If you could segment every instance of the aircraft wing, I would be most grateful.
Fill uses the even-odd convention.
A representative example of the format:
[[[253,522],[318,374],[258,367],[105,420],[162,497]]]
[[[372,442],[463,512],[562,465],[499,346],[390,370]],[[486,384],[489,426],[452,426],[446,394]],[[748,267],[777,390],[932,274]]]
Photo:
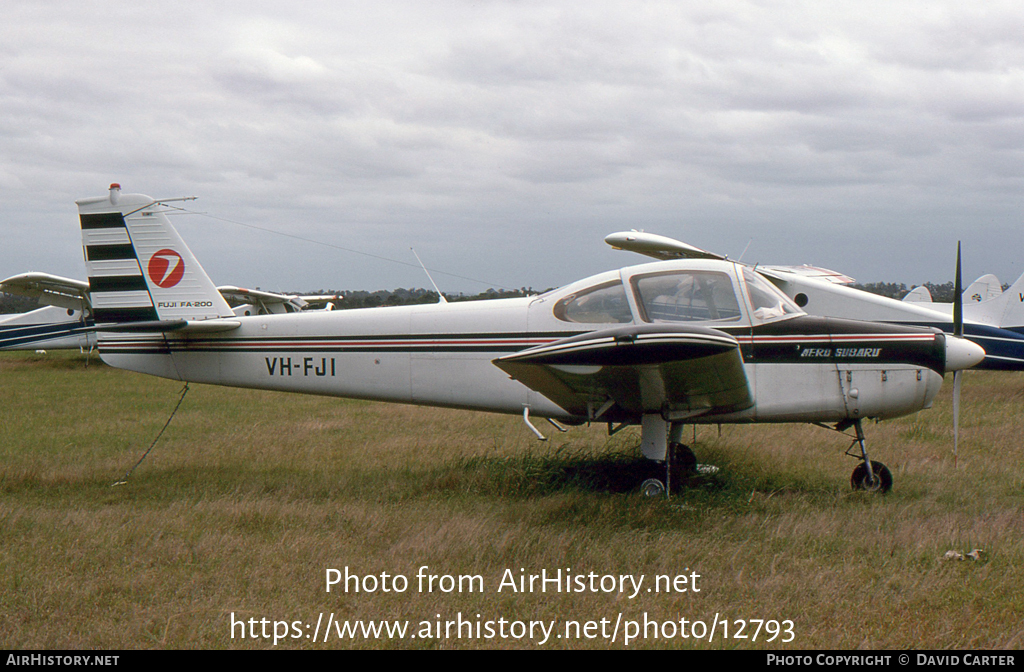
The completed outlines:
[[[786,274],[795,275],[823,280],[836,284],[847,285],[856,283],[855,279],[840,272],[804,264],[800,266],[771,265],[765,266],[759,265],[757,269],[759,273],[785,281]]]
[[[297,297],[289,295],[258,290],[254,290],[231,286],[220,286],[216,288],[227,301],[235,301],[243,303],[248,303],[261,302],[266,304],[285,303],[296,303]],[[300,301],[300,305],[305,303]]]
[[[606,243],[617,249],[635,252],[660,260],[669,260],[686,258],[701,259],[724,259],[725,257],[712,253],[665,236],[638,231],[612,233],[604,239]]]
[[[303,295],[296,297],[303,301],[309,306],[327,306],[333,302],[342,300],[345,298],[340,294],[325,294],[321,295]],[[332,304],[328,309],[333,308]]]
[[[13,276],[0,281],[0,291],[11,294],[37,299],[41,305],[52,305],[64,308],[80,311],[87,307],[90,287],[88,282],[63,277],[39,272],[31,272]]]
[[[714,329],[681,325],[632,325],[574,336],[498,358],[494,364],[523,384],[541,394],[575,416],[613,421],[635,419],[643,414],[660,412],[668,419],[741,411],[753,405],[753,398],[744,369],[739,343],[732,336]]]

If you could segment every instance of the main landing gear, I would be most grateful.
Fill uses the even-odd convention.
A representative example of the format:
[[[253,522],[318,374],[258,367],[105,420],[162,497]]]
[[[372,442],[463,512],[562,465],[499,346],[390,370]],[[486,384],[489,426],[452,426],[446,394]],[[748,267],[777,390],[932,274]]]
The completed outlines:
[[[690,447],[682,443],[683,424],[679,423],[669,423],[658,414],[648,414],[643,416],[641,439],[641,446],[644,456],[653,461],[654,470],[661,473],[644,481],[641,485],[641,494],[651,497],[667,495],[682,482],[697,473],[697,459]]]
[[[845,421],[836,426],[836,431],[843,431],[851,425],[855,428],[856,437],[845,454],[855,457],[859,457],[862,461],[854,470],[851,476],[851,486],[856,490],[863,490],[885,494],[891,490],[893,481],[891,472],[883,463],[870,460],[865,447],[865,439],[860,418],[852,421]],[[853,452],[854,445],[860,445],[860,456]]]
[[[641,494],[648,497],[663,496],[667,490],[677,488],[685,480],[697,474],[697,459],[691,448],[685,444],[674,442],[669,444],[663,465],[663,474],[645,480],[641,485]],[[656,470],[661,471],[661,465],[652,465]]]

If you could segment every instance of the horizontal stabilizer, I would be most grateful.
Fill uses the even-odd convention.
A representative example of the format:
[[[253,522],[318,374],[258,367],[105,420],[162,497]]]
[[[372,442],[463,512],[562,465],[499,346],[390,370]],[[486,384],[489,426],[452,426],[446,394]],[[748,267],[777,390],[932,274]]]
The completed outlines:
[[[194,320],[165,320],[116,323],[97,326],[92,329],[96,331],[124,333],[155,332],[183,334],[200,333],[214,333],[234,330],[241,325],[241,321],[228,319]]]

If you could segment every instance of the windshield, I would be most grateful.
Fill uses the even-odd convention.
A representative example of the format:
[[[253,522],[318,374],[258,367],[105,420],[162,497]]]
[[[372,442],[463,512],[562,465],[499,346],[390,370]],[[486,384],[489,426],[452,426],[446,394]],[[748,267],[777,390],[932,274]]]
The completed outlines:
[[[749,298],[754,319],[760,321],[769,321],[788,316],[803,314],[801,310],[787,297],[773,285],[751,269],[743,267],[743,276]]]
[[[647,322],[711,321],[726,321],[739,320],[741,315],[731,277],[726,273],[710,271],[681,271],[633,277],[632,281],[642,313],[642,318]]]

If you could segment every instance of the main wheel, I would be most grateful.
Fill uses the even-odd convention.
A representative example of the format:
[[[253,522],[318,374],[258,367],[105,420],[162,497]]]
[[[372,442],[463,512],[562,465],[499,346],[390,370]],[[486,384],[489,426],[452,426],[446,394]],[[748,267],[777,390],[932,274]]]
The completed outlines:
[[[653,497],[663,495],[666,489],[664,483],[660,480],[656,478],[651,478],[644,481],[641,485],[641,494],[647,497]]]
[[[874,477],[873,481],[869,479],[867,467],[864,463],[859,464],[854,470],[851,477],[851,484],[854,489],[859,490],[866,490],[871,492],[888,493],[891,489],[893,480],[890,470],[883,464],[872,460],[871,465],[871,470]]]

